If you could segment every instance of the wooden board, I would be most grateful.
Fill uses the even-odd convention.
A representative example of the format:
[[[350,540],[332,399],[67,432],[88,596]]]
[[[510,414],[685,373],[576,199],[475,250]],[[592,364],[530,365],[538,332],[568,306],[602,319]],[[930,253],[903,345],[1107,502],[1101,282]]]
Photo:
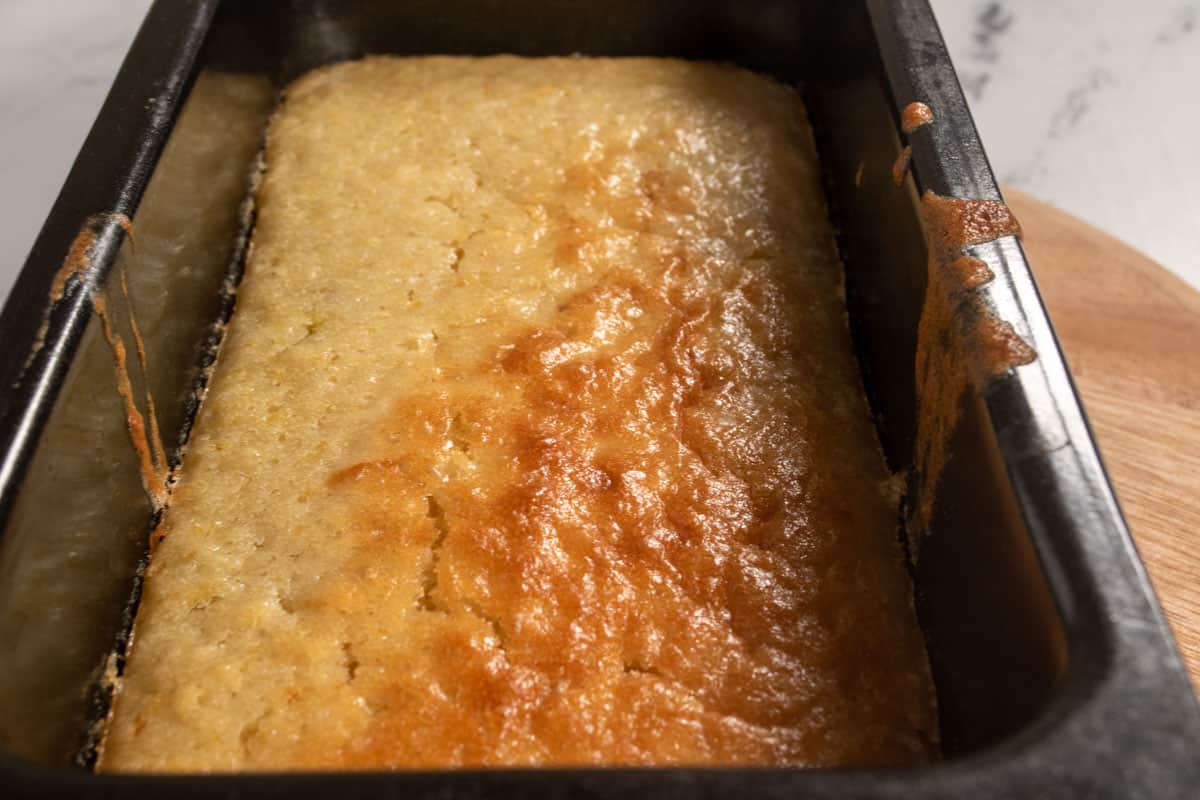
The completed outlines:
[[[1188,665],[1195,688],[1200,686],[1200,293],[1139,252],[1079,220],[1009,187],[1003,194],[1023,225],[1025,246],[1039,286],[1064,349],[1129,524]]]

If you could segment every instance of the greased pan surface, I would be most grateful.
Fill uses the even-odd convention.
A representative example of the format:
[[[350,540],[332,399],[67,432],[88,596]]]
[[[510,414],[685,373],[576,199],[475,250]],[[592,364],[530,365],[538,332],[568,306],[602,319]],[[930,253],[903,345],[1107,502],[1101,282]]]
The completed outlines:
[[[294,2],[155,4],[0,317],[0,379],[13,388],[0,399],[0,509],[6,530],[0,548],[0,672],[0,782],[10,794],[264,796],[425,794],[772,795],[891,797],[1126,796],[1186,797],[1200,781],[1200,727],[1194,699],[1116,505],[1018,243],[1011,237],[971,249],[998,277],[982,291],[983,303],[1034,347],[1038,359],[967,390],[916,573],[918,604],[938,683],[946,761],[912,770],[562,770],[204,777],[98,776],[71,764],[86,741],[86,725],[105,705],[102,675],[120,669],[120,657],[106,659],[127,629],[153,506],[146,500],[114,388],[112,351],[94,311],[96,295],[109,302],[112,336],[133,341],[127,310],[135,307],[148,358],[130,371],[134,396],[154,395],[166,442],[183,442],[237,276],[251,210],[241,204],[275,90],[310,67],[367,53],[563,53],[668,55],[733,61],[802,86],[815,125],[846,268],[852,327],[888,457],[895,470],[911,467],[917,426],[913,366],[927,261],[916,189],[954,197],[999,198],[996,187],[933,19],[924,1],[627,4]],[[918,99],[934,108],[937,122],[902,138],[897,129],[901,108]],[[904,143],[912,144],[914,182],[897,189],[891,181],[890,165]],[[56,286],[63,295],[46,316],[42,311]]]

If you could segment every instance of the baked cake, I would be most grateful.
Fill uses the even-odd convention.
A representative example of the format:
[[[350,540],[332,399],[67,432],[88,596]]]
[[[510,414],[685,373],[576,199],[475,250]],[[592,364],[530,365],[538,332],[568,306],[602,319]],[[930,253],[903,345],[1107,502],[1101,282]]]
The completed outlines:
[[[133,643],[98,766],[102,771],[429,768],[477,765],[894,764],[929,759],[936,733],[931,684],[898,534],[898,485],[885,468],[850,341],[837,256],[804,107],[792,88],[731,66],[658,59],[379,57],[318,69],[291,86],[270,126],[253,241],[235,312],[148,570]]]

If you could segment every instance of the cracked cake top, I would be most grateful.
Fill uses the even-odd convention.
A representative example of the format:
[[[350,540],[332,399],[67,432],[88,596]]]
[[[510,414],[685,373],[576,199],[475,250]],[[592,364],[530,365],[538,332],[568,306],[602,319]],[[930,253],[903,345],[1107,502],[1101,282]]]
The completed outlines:
[[[931,688],[897,534],[897,490],[883,463],[850,343],[837,258],[804,109],[793,89],[733,67],[657,59],[432,58],[374,58],[320,69],[292,85],[270,128],[253,245],[231,327],[149,567],[131,655],[99,766],[105,770],[204,770],[557,764],[871,764],[926,759],[935,733]]]

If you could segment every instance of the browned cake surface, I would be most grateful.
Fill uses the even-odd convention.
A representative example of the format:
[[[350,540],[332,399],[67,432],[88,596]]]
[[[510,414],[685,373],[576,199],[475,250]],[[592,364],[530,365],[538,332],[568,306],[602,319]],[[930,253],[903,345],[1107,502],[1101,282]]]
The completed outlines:
[[[102,770],[346,768],[498,764],[893,763],[926,759],[935,730],[929,678],[898,541],[896,497],[866,408],[841,301],[841,279],[804,108],[791,89],[734,68],[663,60],[517,59],[372,59],[319,70],[293,86],[271,128],[256,232],[236,314],[149,572],[131,656],[101,760]]]

